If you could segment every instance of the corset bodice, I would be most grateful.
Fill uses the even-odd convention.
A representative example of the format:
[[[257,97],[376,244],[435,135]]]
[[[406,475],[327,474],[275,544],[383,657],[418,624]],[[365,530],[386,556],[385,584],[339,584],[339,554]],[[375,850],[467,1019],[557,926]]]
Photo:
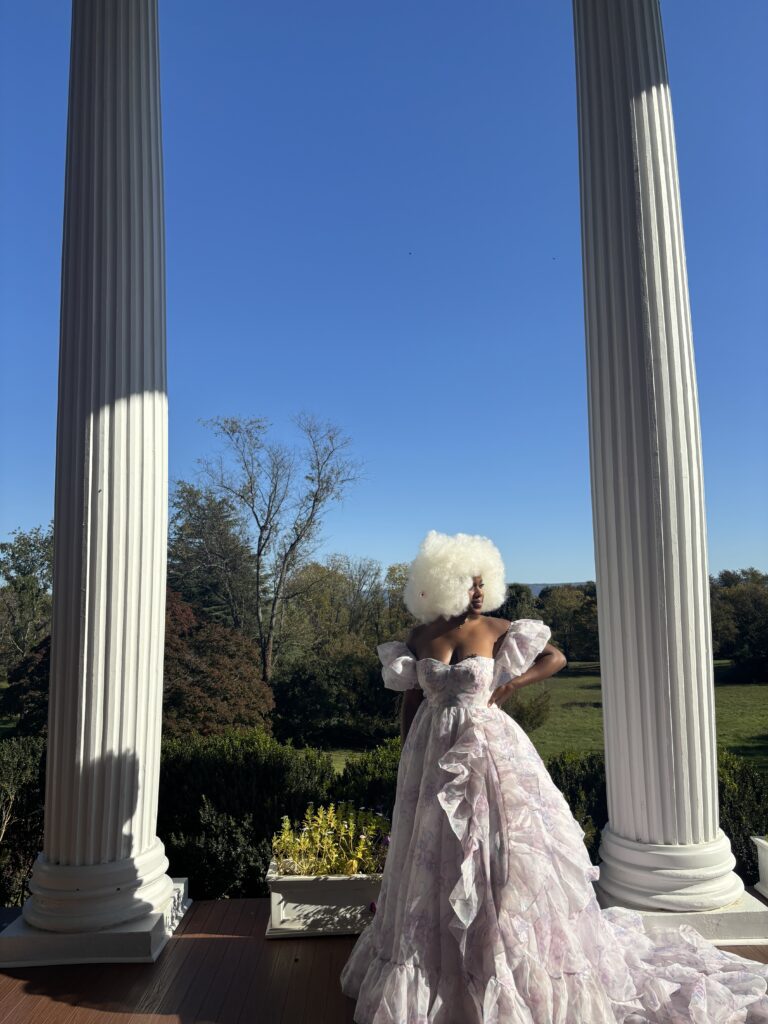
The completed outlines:
[[[486,707],[494,686],[494,658],[475,655],[453,664],[447,664],[431,657],[415,661],[418,680],[427,701],[432,707]]]
[[[376,646],[381,661],[384,685],[390,689],[402,691],[420,687],[431,707],[458,707],[487,708],[491,694],[498,687],[527,671],[550,638],[550,629],[539,620],[520,619],[510,623],[494,657],[474,654],[450,665],[431,657],[417,659],[403,641],[389,641]]]

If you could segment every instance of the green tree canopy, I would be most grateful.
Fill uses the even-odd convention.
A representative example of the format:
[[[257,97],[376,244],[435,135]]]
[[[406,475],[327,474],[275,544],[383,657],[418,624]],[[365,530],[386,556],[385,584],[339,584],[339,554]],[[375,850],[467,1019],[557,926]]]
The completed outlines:
[[[13,540],[0,543],[0,671],[4,676],[10,668],[28,655],[31,651],[50,631],[52,603],[53,563],[53,522],[45,529],[39,526],[27,531],[16,529],[11,535]]]
[[[168,551],[168,584],[188,602],[193,605],[210,620],[239,630],[252,639],[255,634],[255,599],[256,579],[254,559],[246,527],[241,512],[230,498],[217,496],[210,488],[200,487],[183,480],[178,480],[171,494]]]
[[[768,682],[768,575],[751,567],[737,571],[727,570],[710,579],[713,643],[715,657],[733,659],[738,667],[743,678],[757,682]]]
[[[201,616],[174,591],[168,587],[167,594],[163,696],[163,730],[165,735],[178,736],[197,733],[203,735],[218,734],[231,727],[259,727],[272,732],[271,717],[274,701],[271,688],[261,679],[259,649],[241,633],[222,624],[209,621]]]

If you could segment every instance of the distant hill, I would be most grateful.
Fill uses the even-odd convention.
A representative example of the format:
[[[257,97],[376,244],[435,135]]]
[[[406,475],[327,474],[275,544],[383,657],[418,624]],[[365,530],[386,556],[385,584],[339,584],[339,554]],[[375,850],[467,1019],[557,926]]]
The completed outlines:
[[[588,581],[582,581],[580,582],[558,583],[543,583],[523,584],[530,588],[534,596],[538,597],[540,593],[545,587],[556,586],[565,586],[569,585],[574,586],[581,586]]]

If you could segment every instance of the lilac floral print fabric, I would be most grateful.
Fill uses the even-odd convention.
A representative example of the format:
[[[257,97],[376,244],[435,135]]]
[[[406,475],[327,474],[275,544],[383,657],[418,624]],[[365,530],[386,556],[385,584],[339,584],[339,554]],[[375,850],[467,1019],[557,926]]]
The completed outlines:
[[[550,638],[550,629],[537,620],[512,622],[494,659],[475,655],[450,666],[433,658],[415,659],[405,644],[396,640],[378,646],[384,686],[398,691],[420,686],[425,692],[405,741],[399,765],[390,842],[375,916],[361,933],[339,977],[343,993],[356,1000],[354,1019],[357,1024],[712,1024],[768,1024],[768,967],[719,950],[687,925],[646,930],[640,913],[620,907],[600,909],[591,883],[600,877],[583,843],[584,833],[527,735],[506,712],[487,703],[494,688],[527,671]]]

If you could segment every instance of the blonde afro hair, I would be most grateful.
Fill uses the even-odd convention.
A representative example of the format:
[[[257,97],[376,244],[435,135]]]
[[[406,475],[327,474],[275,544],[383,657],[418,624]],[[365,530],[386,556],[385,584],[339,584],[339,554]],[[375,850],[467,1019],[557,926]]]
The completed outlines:
[[[483,611],[493,611],[503,604],[507,591],[504,565],[500,553],[491,540],[483,536],[460,533],[452,536],[431,530],[421,543],[418,554],[411,564],[403,596],[406,607],[420,622],[431,622],[439,616],[446,618],[461,614],[467,609],[473,576],[482,576],[484,587]]]

